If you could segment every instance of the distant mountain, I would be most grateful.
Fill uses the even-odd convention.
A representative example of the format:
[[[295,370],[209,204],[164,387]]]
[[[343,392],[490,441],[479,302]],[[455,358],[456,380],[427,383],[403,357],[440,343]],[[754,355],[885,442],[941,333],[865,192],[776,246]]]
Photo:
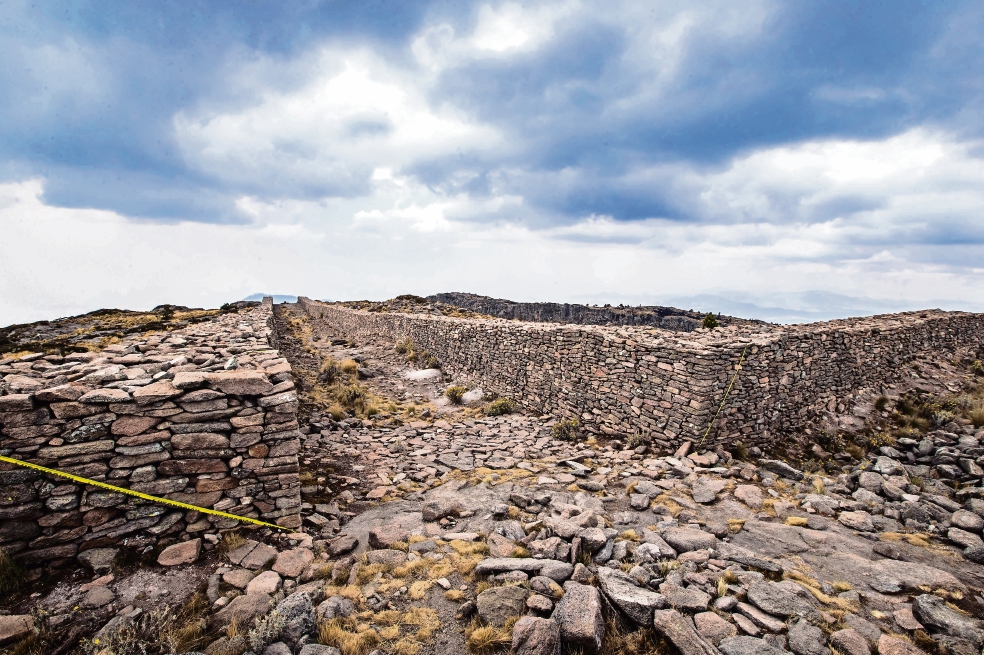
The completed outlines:
[[[263,297],[272,296],[273,302],[277,304],[282,303],[297,303],[297,296],[293,295],[283,295],[263,293],[255,293],[243,299],[244,301],[262,301]]]

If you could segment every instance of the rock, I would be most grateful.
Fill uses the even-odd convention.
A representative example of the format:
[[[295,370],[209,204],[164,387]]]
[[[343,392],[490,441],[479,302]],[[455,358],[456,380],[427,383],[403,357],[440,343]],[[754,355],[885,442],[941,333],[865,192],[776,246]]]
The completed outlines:
[[[280,634],[280,639],[292,645],[296,645],[303,636],[313,633],[316,627],[316,618],[310,597],[305,592],[291,594],[277,605],[276,611],[284,621]]]
[[[651,501],[649,495],[638,493],[633,493],[629,495],[630,507],[637,510],[642,511],[648,509]]]
[[[562,639],[570,646],[582,648],[586,653],[595,654],[600,653],[605,631],[600,594],[596,588],[571,581],[564,583],[565,594],[556,607],[553,618],[558,622]]]
[[[688,528],[670,528],[662,535],[666,542],[679,553],[682,552],[712,548],[717,544],[717,538],[713,535],[699,530]]]
[[[271,563],[277,555],[276,549],[266,544],[259,543],[242,559],[241,566],[251,570],[257,570],[263,568]]]
[[[745,636],[738,636],[723,640],[719,646],[720,651],[726,655],[783,655],[785,651],[780,650],[761,639]]]
[[[907,631],[924,630],[924,626],[916,620],[910,607],[904,607],[897,610],[892,614],[898,626]]]
[[[27,636],[31,631],[34,626],[34,617],[29,614],[12,614],[5,616],[0,616],[0,645],[11,643]]]
[[[314,555],[311,550],[304,548],[295,548],[278,554],[272,569],[283,576],[293,578],[297,578],[314,559]]]
[[[254,577],[254,573],[248,570],[242,569],[235,569],[222,574],[222,581],[238,589],[244,589],[247,585]]]
[[[247,584],[246,591],[247,595],[260,594],[272,595],[282,586],[282,580],[280,575],[273,571],[266,571],[261,573],[254,578]]]
[[[603,567],[599,567],[597,576],[601,590],[610,601],[636,623],[643,626],[651,625],[653,610],[665,608],[667,600],[664,596],[643,588],[636,585],[631,578],[620,570]]]
[[[911,643],[902,639],[884,634],[879,639],[877,645],[877,651],[879,655],[925,655],[924,651],[918,648]]]
[[[984,564],[984,546],[976,546],[965,549],[963,553],[964,558],[970,561],[980,564]]]
[[[842,622],[846,627],[854,630],[863,636],[871,645],[875,644],[882,633],[881,629],[874,624],[855,614],[849,613],[842,616]]]
[[[271,608],[272,600],[269,595],[261,593],[238,596],[216,614],[214,618],[217,630],[224,630],[234,619],[239,626],[253,626],[255,618],[265,615]]]
[[[93,609],[103,607],[114,601],[116,597],[113,591],[105,586],[96,586],[89,590],[80,602],[80,605],[84,608]]]
[[[528,616],[524,616],[514,625],[512,639],[512,654],[517,655],[560,655],[561,649],[561,639],[559,626],[555,620]]]
[[[964,509],[960,509],[953,513],[950,520],[951,524],[963,530],[974,532],[981,532],[984,527],[984,518],[973,512],[968,511]]]
[[[558,564],[564,564],[553,560],[545,560],[529,558],[491,558],[480,561],[475,570],[476,575],[484,575],[514,571],[523,571],[529,573],[539,573],[548,563],[555,562]]]
[[[477,608],[479,616],[488,623],[500,627],[504,625],[509,618],[523,614],[527,594],[527,590],[519,586],[507,586],[503,587],[493,587],[482,592],[477,599]]]
[[[158,557],[157,562],[163,566],[174,566],[193,563],[197,560],[200,554],[202,543],[201,539],[192,539],[192,540],[171,545],[164,549]]]
[[[354,603],[350,599],[338,596],[333,596],[322,602],[317,608],[316,613],[319,620],[325,621],[337,618],[344,618],[352,615],[355,611]]]
[[[305,644],[301,650],[296,655],[342,655],[338,648],[317,644]]]
[[[718,646],[722,640],[737,635],[737,628],[714,612],[703,612],[695,615],[694,620],[696,631],[702,638],[714,646]]]
[[[900,462],[885,456],[880,456],[876,458],[872,468],[873,471],[880,473],[884,476],[888,477],[898,475],[905,475],[905,472]]]
[[[584,564],[579,563],[574,566],[570,579],[581,584],[589,584],[592,578],[592,575],[590,571]]]
[[[926,585],[935,588],[941,588],[951,592],[958,591],[962,593],[966,591],[966,587],[956,578],[952,575],[934,567],[914,562],[906,562],[887,559],[877,561],[874,568],[879,572],[899,581],[903,588],[919,594],[920,586]]]
[[[458,514],[461,510],[460,500],[452,498],[442,498],[425,502],[421,509],[422,517],[424,521],[429,522],[436,521],[449,516]]]
[[[735,497],[743,502],[752,509],[758,511],[762,509],[763,503],[763,496],[760,488],[753,485],[738,485],[733,493]]]
[[[822,630],[804,620],[799,620],[791,626],[788,632],[788,645],[790,650],[797,655],[830,655],[830,650],[825,646],[826,637]]]
[[[674,645],[681,655],[718,655],[717,650],[703,639],[696,631],[691,622],[685,617],[675,610],[655,610],[653,624],[656,631],[663,636]]]
[[[372,548],[381,549],[389,549],[395,542],[407,542],[409,538],[409,532],[397,524],[392,524],[376,527],[370,530],[368,536],[368,543]]]
[[[571,577],[575,567],[569,563],[552,560],[546,560],[540,570],[539,575],[549,578],[559,583],[562,583]]]
[[[706,611],[710,602],[711,598],[708,594],[694,587],[686,588],[670,583],[665,583],[660,585],[659,590],[669,605],[678,610],[699,611]]]
[[[914,598],[912,608],[915,618],[922,624],[945,632],[951,636],[966,640],[971,643],[979,650],[984,646],[984,630],[980,621],[965,616],[948,607],[943,599],[937,596],[929,594],[924,594]]]
[[[554,600],[558,600],[563,595],[563,591],[560,585],[552,579],[542,576],[535,576],[529,581],[530,589],[534,592]]]
[[[779,460],[760,459],[758,463],[760,467],[777,475],[797,481],[803,480],[804,476],[802,472]]]
[[[606,545],[608,539],[602,529],[596,528],[587,528],[578,532],[577,536],[581,538],[584,545],[591,553],[595,553]]]
[[[845,526],[858,531],[867,532],[873,532],[875,529],[871,519],[871,515],[867,512],[863,511],[844,511],[839,514],[838,521]]]
[[[515,541],[494,532],[489,534],[486,542],[489,548],[489,555],[494,558],[508,558],[516,547]],[[370,532],[370,541],[372,536]]]
[[[808,619],[815,619],[819,618],[816,599],[802,587],[794,582],[787,580],[779,582],[758,582],[750,585],[747,594],[749,602],[765,612],[781,617],[797,616]]]
[[[289,646],[281,641],[279,641],[268,645],[262,652],[262,655],[293,655]]]
[[[95,548],[78,554],[77,559],[90,568],[95,574],[100,575],[107,573],[111,570],[116,557],[119,551],[115,548]]]
[[[738,616],[749,619],[753,625],[768,631],[775,633],[782,632],[785,628],[784,622],[752,605],[740,601],[736,605],[736,610],[741,614],[734,614],[735,618],[742,630],[750,634],[758,634],[758,630],[748,630],[744,624],[738,621]]]
[[[984,540],[976,534],[952,526],[947,532],[947,538],[952,542],[964,548],[976,548],[984,546]]]
[[[539,594],[531,594],[526,601],[526,606],[535,612],[543,614],[547,614],[551,612],[554,605],[553,601]]]
[[[727,486],[727,482],[723,480],[705,477],[701,477],[692,485],[692,496],[694,501],[698,503],[705,504],[714,502],[718,494]]]
[[[330,557],[336,557],[350,552],[359,546],[359,540],[357,537],[348,535],[343,535],[330,542],[328,549],[328,553]]]
[[[870,655],[870,649],[867,639],[854,629],[848,628],[833,633],[830,637],[830,643],[837,651],[846,655]]]
[[[234,395],[260,395],[268,393],[273,389],[273,385],[264,372],[244,370],[211,372],[206,377],[207,382],[224,393]],[[175,380],[175,387],[182,382],[176,373]],[[190,381],[185,384],[191,385]]]

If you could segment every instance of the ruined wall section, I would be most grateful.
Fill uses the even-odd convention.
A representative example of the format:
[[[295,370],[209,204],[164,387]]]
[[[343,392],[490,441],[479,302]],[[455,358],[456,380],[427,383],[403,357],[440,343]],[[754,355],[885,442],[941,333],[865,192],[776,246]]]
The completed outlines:
[[[0,361],[0,454],[137,491],[291,527],[300,526],[297,402],[289,364],[271,345],[272,306],[267,302],[251,310],[226,314],[171,332],[129,337],[98,352],[64,356],[39,354]],[[206,534],[246,524],[194,511],[184,511],[0,462],[0,547],[24,563],[57,562],[93,547],[122,544],[141,546]]]
[[[302,298],[299,302],[325,332],[396,341],[407,338],[434,354],[451,376],[512,398],[534,411],[579,417],[589,431],[612,434],[647,433],[662,447],[674,447],[687,439],[700,439],[714,416],[744,351],[744,364],[729,398],[708,438],[708,446],[729,445],[738,438],[748,445],[770,446],[796,433],[810,433],[822,425],[828,411],[849,409],[861,398],[913,374],[906,364],[919,357],[935,358],[977,354],[984,346],[984,315],[959,312],[915,312],[794,326],[768,326],[761,330],[732,327],[710,331],[701,329],[687,335],[649,328],[583,326],[492,320],[475,320],[351,310]]]

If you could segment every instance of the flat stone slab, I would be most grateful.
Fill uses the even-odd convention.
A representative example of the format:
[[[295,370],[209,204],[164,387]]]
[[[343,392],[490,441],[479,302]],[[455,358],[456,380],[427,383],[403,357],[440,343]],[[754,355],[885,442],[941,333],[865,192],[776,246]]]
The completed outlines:
[[[4,616],[0,616],[0,645],[6,644],[16,641],[32,631],[34,618],[30,615],[8,615]]]
[[[157,561],[161,566],[174,566],[193,563],[197,560],[201,552],[201,548],[202,544],[201,539],[194,539],[189,541],[171,545],[164,549],[160,554]]]
[[[314,559],[314,555],[311,550],[304,548],[295,548],[278,554],[272,568],[276,572],[286,577],[293,578],[297,578]]]

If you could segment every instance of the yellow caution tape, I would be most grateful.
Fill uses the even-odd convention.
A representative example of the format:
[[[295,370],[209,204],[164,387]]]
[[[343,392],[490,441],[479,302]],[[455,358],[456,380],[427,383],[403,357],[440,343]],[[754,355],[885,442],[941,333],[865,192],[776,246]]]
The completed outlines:
[[[734,374],[728,386],[717,411],[708,426],[698,446],[698,448],[702,446],[721,411],[722,410],[734,383],[741,369],[742,365],[748,346],[746,345],[742,353]]]
[[[75,482],[113,491],[150,501],[183,509],[191,510],[266,527],[282,530],[294,531],[290,528],[252,518],[201,507],[190,504],[159,497],[93,480],[49,468],[0,455],[0,461],[36,470],[48,474],[66,478]]]

